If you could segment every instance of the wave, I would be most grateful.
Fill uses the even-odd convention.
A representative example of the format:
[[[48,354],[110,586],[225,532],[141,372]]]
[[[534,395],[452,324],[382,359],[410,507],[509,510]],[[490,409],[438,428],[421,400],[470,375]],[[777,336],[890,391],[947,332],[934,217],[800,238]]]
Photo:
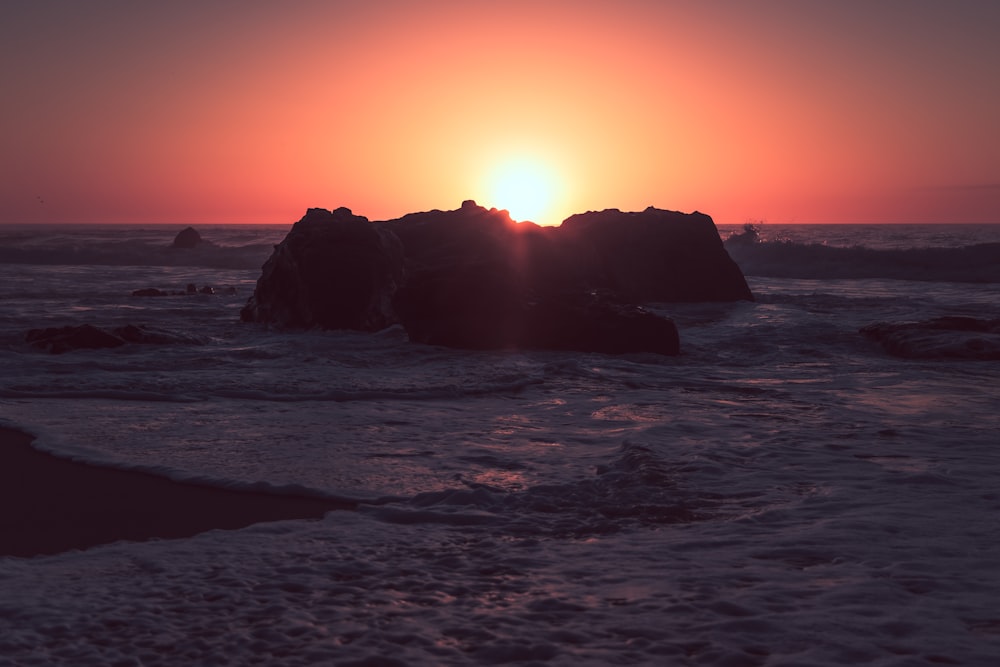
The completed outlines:
[[[697,488],[685,482],[685,475],[693,472],[691,464],[669,463],[646,445],[625,440],[606,464],[597,466],[592,477],[561,484],[544,484],[513,491],[460,479],[466,486],[422,493],[407,499],[380,498],[362,503],[357,510],[381,521],[399,524],[436,524],[468,526],[502,523],[510,534],[529,537],[556,536],[577,538],[610,534],[638,526],[651,527],[733,519],[762,511],[776,501],[751,494],[721,494]]]
[[[32,399],[79,399],[175,403],[197,403],[217,398],[280,403],[335,402],[356,402],[389,400],[422,401],[516,394],[531,386],[543,384],[544,379],[533,377],[520,377],[465,385],[455,384],[409,388],[333,389],[322,391],[289,393],[273,389],[192,388],[190,392],[162,392],[132,388],[115,389],[111,388],[0,388],[0,398],[17,400]]]
[[[45,227],[26,229],[0,226],[0,264],[24,265],[197,267],[259,271],[286,230],[280,226],[234,226],[208,229],[206,239],[195,248],[173,248],[169,242],[174,229],[109,228],[79,225]],[[781,278],[878,278],[975,283],[1000,283],[1000,243],[993,240],[995,236],[956,235],[956,240],[990,240],[960,247],[924,247],[886,248],[855,245],[832,244],[763,237],[757,227],[729,234],[725,242],[726,249],[746,275]],[[942,239],[925,235],[915,242],[939,243]],[[877,243],[879,237],[872,238],[870,228],[861,240]]]
[[[72,444],[60,436],[49,432],[43,428],[31,427],[0,417],[0,427],[20,432],[31,437],[31,447],[61,459],[90,466],[147,474],[181,483],[225,490],[252,492],[277,496],[311,498],[327,500],[353,507],[363,502],[387,502],[395,498],[380,499],[368,497],[362,494],[355,496],[337,493],[296,483],[274,483],[263,480],[253,481],[239,480],[196,473],[163,465],[148,465],[125,462],[88,447]]]
[[[47,239],[33,239],[29,242],[0,243],[0,263],[9,264],[60,265],[75,266],[86,265],[121,266],[185,266],[227,269],[259,269],[274,249],[271,243],[254,243],[237,246],[228,246],[205,243],[195,248],[185,249],[168,247],[141,239],[129,239],[117,241],[86,242],[72,237],[58,237]]]
[[[725,242],[726,249],[745,275],[777,278],[822,279],[857,278],[861,279],[882,278],[906,280],[975,283],[1000,283],[1000,243],[984,243],[953,248],[935,247],[900,249],[874,249],[862,246],[840,247],[816,243],[801,243],[784,240],[761,240],[751,231],[731,235]]]

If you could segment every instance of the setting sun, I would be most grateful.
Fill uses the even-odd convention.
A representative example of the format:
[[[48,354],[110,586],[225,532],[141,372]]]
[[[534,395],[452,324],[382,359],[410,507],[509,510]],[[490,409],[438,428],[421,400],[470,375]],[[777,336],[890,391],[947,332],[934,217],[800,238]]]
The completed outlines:
[[[555,178],[551,171],[539,162],[527,158],[508,161],[498,166],[491,175],[489,189],[491,206],[508,210],[513,219],[519,221],[530,221],[542,224],[553,224],[558,221],[548,220],[554,213],[553,208],[557,187]]]
[[[995,63],[1000,61],[1000,2],[922,3],[901,22],[895,3],[819,3],[648,0],[512,0],[496,3],[455,0],[354,2],[249,3],[255,9],[231,13],[228,3],[48,2],[0,4],[0,88],[5,92],[0,137],[0,222],[277,223],[295,221],[307,207],[348,207],[376,221],[472,199],[540,224],[556,225],[574,213],[610,208],[639,211],[649,206],[708,213],[720,224],[765,218],[773,222],[1000,222],[1000,134],[994,130],[1000,109]]]

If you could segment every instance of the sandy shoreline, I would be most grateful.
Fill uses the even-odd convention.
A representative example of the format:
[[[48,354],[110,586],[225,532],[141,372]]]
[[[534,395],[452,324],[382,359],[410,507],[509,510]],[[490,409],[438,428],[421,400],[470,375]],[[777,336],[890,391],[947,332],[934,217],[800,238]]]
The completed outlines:
[[[331,510],[354,509],[350,504],[319,499],[237,491],[177,482],[146,473],[106,468],[65,460],[31,447],[33,437],[12,429],[0,427],[0,556],[28,557],[90,547],[122,540],[136,541],[187,537],[212,529],[238,529],[258,522],[321,517]]]

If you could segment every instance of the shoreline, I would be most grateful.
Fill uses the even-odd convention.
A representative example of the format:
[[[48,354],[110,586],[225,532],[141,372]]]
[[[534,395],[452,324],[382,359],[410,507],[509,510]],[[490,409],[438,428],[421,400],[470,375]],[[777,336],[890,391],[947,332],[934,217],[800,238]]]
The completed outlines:
[[[112,542],[186,538],[214,529],[232,530],[263,522],[294,519],[320,519],[329,511],[355,509],[355,504],[312,498],[225,489],[175,481],[149,473],[108,468],[64,459],[32,447],[33,436],[8,427],[0,427],[0,556],[30,557],[85,549]]]

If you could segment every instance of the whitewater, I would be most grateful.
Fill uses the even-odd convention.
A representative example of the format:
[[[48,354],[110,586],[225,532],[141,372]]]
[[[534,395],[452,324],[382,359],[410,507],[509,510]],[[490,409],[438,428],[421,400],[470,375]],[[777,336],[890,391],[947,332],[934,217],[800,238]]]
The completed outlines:
[[[399,327],[372,334],[338,331],[283,331],[238,320],[263,264],[291,225],[195,226],[208,243],[188,251],[168,247],[183,226],[0,225],[0,424],[36,435],[34,446],[62,457],[211,485],[350,500],[359,509],[171,540],[121,542],[49,556],[0,559],[0,665],[767,665],[996,665],[1000,653],[1000,361],[896,358],[858,332],[863,325],[947,316],[1000,317],[1000,225],[764,225],[751,240],[739,226],[718,226],[756,298],[755,302],[646,305],[677,322],[682,347],[679,357],[535,351],[463,351],[411,344]],[[24,342],[28,330],[85,323],[107,328],[133,323],[182,334],[188,342],[47,354]],[[131,296],[144,287],[177,293],[158,297]]]

